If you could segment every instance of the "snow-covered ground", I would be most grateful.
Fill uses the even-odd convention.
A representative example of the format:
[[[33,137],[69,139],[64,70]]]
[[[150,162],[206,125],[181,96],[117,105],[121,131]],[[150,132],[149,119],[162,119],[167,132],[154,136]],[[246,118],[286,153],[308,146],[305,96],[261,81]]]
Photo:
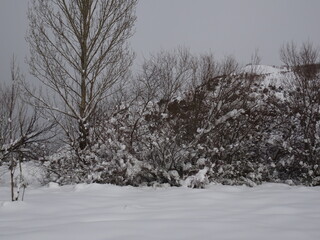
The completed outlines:
[[[13,202],[8,201],[10,195],[8,187],[0,187],[0,240],[18,239],[29,240],[63,240],[67,239],[86,240],[145,240],[169,239],[194,240],[207,239],[266,240],[320,240],[320,187],[309,188],[276,184],[266,184],[256,187],[211,185],[206,189],[170,188],[139,188],[92,184],[88,185],[83,184],[72,186],[65,186],[61,187],[52,184],[46,187],[27,189],[24,202]]]

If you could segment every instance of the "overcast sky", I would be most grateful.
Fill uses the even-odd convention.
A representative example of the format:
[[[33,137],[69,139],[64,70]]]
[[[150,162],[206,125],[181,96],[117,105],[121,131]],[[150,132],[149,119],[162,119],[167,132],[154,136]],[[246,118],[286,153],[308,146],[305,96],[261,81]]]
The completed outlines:
[[[320,20],[320,0],[315,0],[140,0],[137,10],[136,32],[130,43],[137,54],[137,64],[141,63],[142,58],[162,49],[172,49],[178,46],[188,47],[194,53],[202,53],[211,51],[218,58],[228,55],[233,55],[242,63],[249,63],[251,54],[258,48],[263,64],[276,65],[280,64],[278,51],[282,44],[288,41],[299,43],[308,40],[318,47],[320,43],[320,30],[319,26]],[[28,24],[26,18],[27,5],[28,0],[1,0],[0,17],[0,78],[6,80],[9,76],[10,57],[14,54],[18,57],[22,70],[27,71],[24,61],[28,48],[24,38]]]

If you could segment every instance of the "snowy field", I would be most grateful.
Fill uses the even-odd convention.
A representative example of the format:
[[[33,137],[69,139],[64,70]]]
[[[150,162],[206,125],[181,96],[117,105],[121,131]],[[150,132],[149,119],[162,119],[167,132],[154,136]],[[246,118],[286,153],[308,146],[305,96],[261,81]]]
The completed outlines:
[[[54,184],[47,187],[27,189],[24,202],[9,202],[9,188],[0,187],[0,240],[18,239],[29,240],[62,240],[66,239],[87,240],[141,240],[174,239],[189,240],[211,239],[222,240],[226,239],[261,240],[320,240],[320,188],[295,187],[279,184],[265,184],[254,188],[216,185],[211,185],[206,189],[170,188],[139,188],[92,184],[60,187]]]

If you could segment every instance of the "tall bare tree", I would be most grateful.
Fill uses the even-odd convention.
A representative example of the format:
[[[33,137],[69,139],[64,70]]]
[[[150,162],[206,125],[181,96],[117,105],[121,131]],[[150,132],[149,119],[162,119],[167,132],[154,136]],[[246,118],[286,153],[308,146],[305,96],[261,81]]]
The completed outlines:
[[[134,55],[129,49],[127,41],[132,35],[136,18],[135,13],[136,0],[33,0],[29,13],[29,30],[27,39],[29,43],[31,56],[29,60],[32,75],[36,77],[48,90],[46,95],[42,94],[37,95],[28,90],[33,96],[34,104],[47,112],[57,121],[64,131],[72,145],[77,149],[85,149],[89,143],[89,131],[91,118],[95,113],[99,104],[108,94],[112,86],[126,75],[132,63]],[[65,120],[73,123],[68,125]]]

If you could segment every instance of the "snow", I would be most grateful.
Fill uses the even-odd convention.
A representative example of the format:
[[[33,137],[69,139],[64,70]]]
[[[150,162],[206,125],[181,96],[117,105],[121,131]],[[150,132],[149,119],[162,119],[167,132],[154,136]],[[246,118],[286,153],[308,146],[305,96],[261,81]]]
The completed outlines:
[[[246,65],[248,66],[244,67],[243,71],[249,73],[253,72],[257,74],[274,74],[281,73],[287,71],[286,69],[280,68],[275,66],[261,65]]]
[[[187,178],[184,182],[183,186],[188,187],[194,188],[196,186],[202,186],[207,185],[209,181],[208,180],[206,176],[206,172],[207,173],[209,169],[206,166],[204,169],[200,170],[199,171],[195,176],[191,176]]]
[[[243,68],[243,72],[246,73],[256,73],[256,74],[264,76],[264,80],[261,84],[266,87],[270,85],[273,85],[277,87],[284,86],[288,85],[288,81],[293,77],[291,71],[284,67],[271,66],[265,65],[247,65],[247,66]]]
[[[272,239],[291,240],[299,240],[303,239],[314,240],[320,239],[320,209],[319,205],[320,193],[320,187],[313,188],[280,184],[266,184],[252,188],[235,186],[210,185],[205,189],[175,188],[148,188],[120,187],[111,185],[85,184],[61,187],[56,184],[50,184],[46,187],[26,189],[25,202],[9,202],[10,193],[8,187],[0,186],[0,240],[17,240],[21,239],[44,240],[70,239],[85,240],[111,240],[172,239],[190,240],[201,239],[212,239],[225,240],[229,239],[246,240],[268,240]]]
[[[41,165],[36,163],[37,162],[22,162],[23,176],[24,181],[27,185],[38,186],[38,187],[42,185],[45,180],[46,175],[45,171]],[[0,186],[9,186],[10,184],[10,172],[8,169],[9,167],[5,165],[1,166],[0,167]],[[14,172],[14,177],[15,179],[19,178],[19,167],[17,166]]]

